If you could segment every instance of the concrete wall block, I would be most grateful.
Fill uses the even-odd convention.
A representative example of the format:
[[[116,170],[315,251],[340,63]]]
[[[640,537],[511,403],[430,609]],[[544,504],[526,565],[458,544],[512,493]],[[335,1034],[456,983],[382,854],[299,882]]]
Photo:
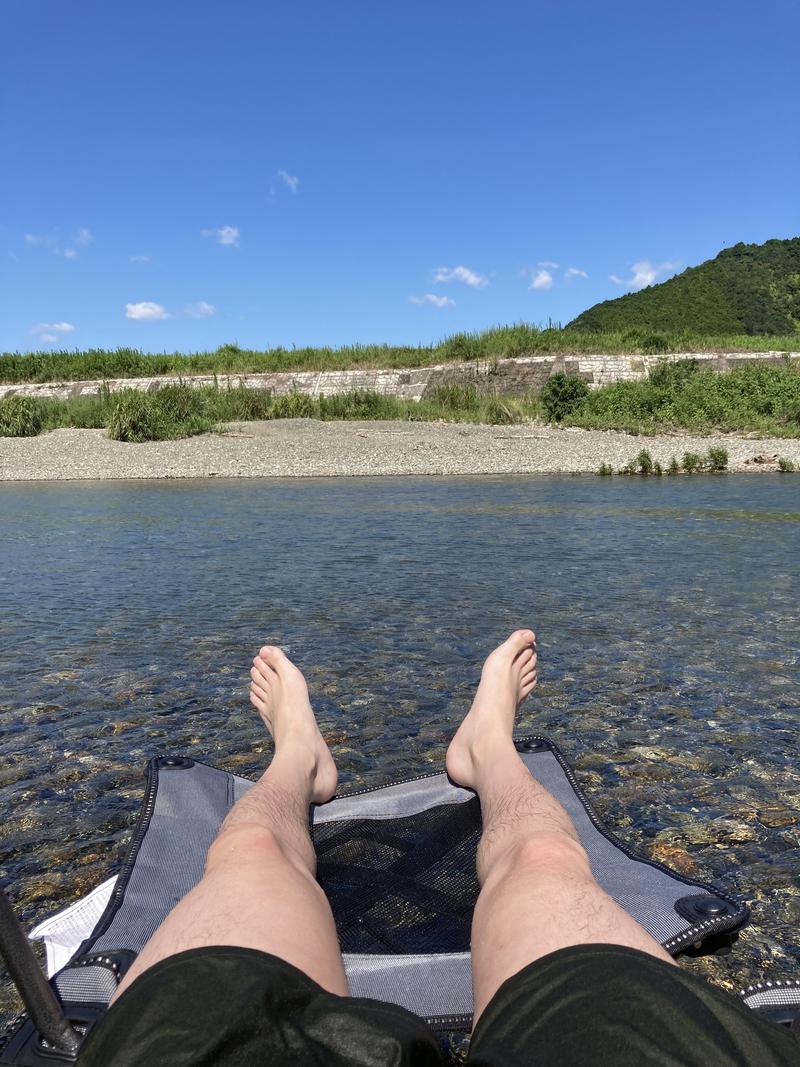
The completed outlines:
[[[517,396],[540,391],[552,374],[559,372],[577,374],[593,388],[616,381],[643,379],[658,363],[694,359],[701,365],[721,373],[749,364],[782,365],[787,358],[800,358],[800,352],[761,351],[748,353],[672,353],[661,355],[539,354],[504,360],[476,360],[404,370],[359,368],[350,370],[277,372],[250,374],[177,376],[52,383],[0,383],[0,399],[12,395],[64,399],[74,396],[96,396],[104,385],[113,393],[130,388],[152,393],[167,384],[185,383],[193,388],[217,384],[220,388],[244,388],[281,395],[295,391],[311,395],[333,395],[355,389],[363,389],[414,399],[430,396],[439,385],[472,383],[483,393]]]

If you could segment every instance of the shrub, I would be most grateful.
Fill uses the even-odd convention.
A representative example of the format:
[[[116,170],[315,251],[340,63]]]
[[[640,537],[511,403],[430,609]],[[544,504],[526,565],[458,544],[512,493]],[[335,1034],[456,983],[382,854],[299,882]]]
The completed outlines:
[[[402,418],[405,412],[402,403],[393,396],[367,390],[354,390],[348,392],[327,397],[320,396],[318,404],[320,418],[328,420],[339,419],[343,420],[352,419],[374,420]]]
[[[664,472],[661,464],[659,461],[655,461],[653,465],[653,474],[656,476],[662,476]]]
[[[669,352],[671,348],[671,343],[670,339],[666,334],[655,331],[644,333],[639,340],[639,349],[644,354],[656,354]]]
[[[520,418],[519,413],[509,402],[497,397],[491,397],[486,404],[483,415],[486,421],[491,424],[502,425],[512,424],[518,422]]]
[[[604,462],[599,466],[598,474],[602,476],[609,476],[613,475],[614,471],[612,465]]]
[[[21,396],[12,396],[0,400],[0,436],[11,437],[29,437],[39,435],[45,424],[44,408],[41,402],[33,398]]]
[[[586,382],[580,377],[559,372],[551,376],[543,388],[540,397],[541,402],[550,421],[561,422],[565,418],[576,413],[585,403],[589,395],[589,388]]]
[[[317,405],[314,399],[309,395],[296,392],[277,397],[272,404],[269,417],[275,419],[284,418],[313,418],[317,412]]]
[[[698,453],[690,452],[686,452],[683,457],[682,464],[683,469],[688,475],[702,469],[703,465],[703,459]]]
[[[661,361],[649,372],[649,382],[660,389],[677,390],[682,389],[698,369],[697,359],[687,359],[675,361]]]
[[[675,475],[679,474],[681,468],[676,457],[673,456],[667,469],[667,473],[670,475]]]
[[[796,468],[794,461],[786,457],[778,457],[778,465],[779,471],[784,473],[793,472]]]
[[[729,457],[728,450],[721,446],[714,446],[708,449],[708,465],[712,471],[723,471],[727,469]]]
[[[131,389],[125,389],[115,395],[112,401],[108,425],[108,436],[115,440],[138,443],[146,441],[164,439],[165,429],[162,411],[154,401],[154,395]]]
[[[240,385],[237,389],[230,391],[225,398],[225,407],[229,412],[229,418],[245,421],[264,419],[270,418],[273,400],[271,392],[250,390]]]
[[[168,384],[163,386],[152,395],[153,404],[162,414],[165,421],[173,423],[184,422],[205,414],[205,398],[202,391],[183,384]]]
[[[447,360],[465,361],[482,356],[483,346],[477,338],[465,333],[458,333],[446,340],[442,345],[443,355]]]
[[[480,398],[476,385],[452,383],[438,386],[433,392],[431,399],[437,404],[447,410],[456,412],[463,411],[473,411],[478,409],[480,405]]]
[[[647,476],[653,473],[654,466],[652,457],[648,449],[642,449],[636,458],[635,465],[641,474]]]

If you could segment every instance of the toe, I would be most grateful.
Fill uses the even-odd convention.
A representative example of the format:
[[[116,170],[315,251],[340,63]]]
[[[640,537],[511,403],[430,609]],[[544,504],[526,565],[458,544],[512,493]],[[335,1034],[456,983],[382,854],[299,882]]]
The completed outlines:
[[[258,678],[262,680],[262,684],[268,685],[275,679],[275,673],[273,669],[260,654],[254,659],[250,674],[253,679]]]
[[[251,687],[249,699],[252,704],[259,712],[264,713],[266,710],[266,703],[255,688]]]
[[[259,655],[268,666],[274,671],[279,672],[291,663],[289,659],[281,649],[275,646],[265,646],[261,648]]]
[[[514,663],[517,668],[524,671],[528,669],[532,661],[535,661],[535,654],[530,647],[526,647],[516,656]]]
[[[514,656],[525,649],[534,645],[535,640],[535,636],[532,630],[528,629],[521,629],[513,632],[505,643]]]
[[[269,692],[264,688],[255,680],[253,680],[250,687],[251,696],[255,694],[261,701],[266,702],[269,697]]]

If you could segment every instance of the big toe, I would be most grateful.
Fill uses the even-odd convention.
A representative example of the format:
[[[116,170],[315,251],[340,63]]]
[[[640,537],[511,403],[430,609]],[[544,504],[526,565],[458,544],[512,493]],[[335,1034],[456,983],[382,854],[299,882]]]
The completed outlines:
[[[521,652],[533,646],[535,642],[535,635],[533,631],[529,629],[520,629],[513,632],[501,647],[513,659]]]
[[[280,674],[284,672],[291,664],[291,662],[283,651],[276,646],[263,646],[259,652],[259,657],[275,671]]]

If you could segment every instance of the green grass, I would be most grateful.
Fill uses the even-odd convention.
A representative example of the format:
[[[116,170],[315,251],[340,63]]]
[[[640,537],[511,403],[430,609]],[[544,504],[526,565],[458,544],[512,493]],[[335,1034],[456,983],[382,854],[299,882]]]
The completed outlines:
[[[362,390],[326,397],[293,393],[273,398],[269,393],[206,386],[197,388],[179,384],[165,386],[153,393],[127,389],[112,394],[105,388],[98,397],[64,400],[13,398],[0,400],[0,436],[34,436],[43,431],[63,427],[106,428],[110,438],[135,443],[186,437],[224,427],[225,423],[258,419],[311,418],[327,421],[346,420],[390,420],[468,422],[510,424],[536,417],[541,410],[536,400],[521,401],[492,396],[484,397],[471,387],[443,386],[429,399],[416,402]]]
[[[619,382],[590,392],[577,409],[563,419],[564,424],[593,429],[615,429],[646,435],[675,430],[689,430],[701,433],[742,431],[787,437],[800,437],[800,361],[787,359],[782,365],[754,363],[722,375],[700,367],[692,360],[661,364],[648,380]]]
[[[193,388],[185,384],[168,385],[147,394],[129,388],[113,394],[105,387],[97,397],[52,400],[12,397],[0,401],[0,436],[29,436],[61,426],[108,428],[110,436],[123,441],[161,440],[200,433],[229,422],[259,419],[294,418],[471,422],[509,425],[549,417],[565,425],[622,430],[642,434],[688,430],[703,434],[732,430],[793,438],[800,437],[800,360],[787,360],[780,365],[753,364],[722,375],[700,369],[692,360],[659,366],[648,381],[616,383],[590,392],[582,388],[572,392],[561,381],[556,392],[558,404],[545,404],[542,397],[513,398],[482,394],[471,384],[441,385],[430,397],[416,402],[363,390],[330,397],[294,393],[274,398],[269,393],[214,386]],[[708,463],[711,469],[723,469],[728,460],[724,449],[710,449]],[[644,448],[633,464],[633,470],[654,473],[652,458]],[[571,413],[564,415],[566,399]]]
[[[45,422],[41,406],[36,400],[24,397],[11,397],[0,401],[0,436],[15,437],[35,436],[44,429]]]
[[[680,463],[674,455],[666,471],[667,475],[676,475],[680,473],[691,474],[706,472],[720,473],[727,470],[729,456],[726,449],[719,446],[713,446],[703,455],[687,451]],[[642,449],[637,456],[616,472],[621,475],[640,475],[646,477],[653,476],[660,477],[666,474],[661,463],[653,459],[648,449]],[[602,476],[609,476],[614,474],[613,466],[604,462],[600,466],[597,473]]]
[[[544,328],[524,323],[473,333],[458,333],[430,346],[359,345],[340,347],[275,348],[264,350],[243,349],[232,343],[210,352],[149,354],[133,349],[10,353],[0,354],[0,383],[93,380],[173,374],[181,375],[359,368],[412,368],[458,360],[497,359],[528,355],[566,353],[619,353],[646,354],[695,351],[795,351],[800,349],[800,332],[784,336],[710,335],[688,332],[658,332],[634,327],[597,333],[551,326]]]

